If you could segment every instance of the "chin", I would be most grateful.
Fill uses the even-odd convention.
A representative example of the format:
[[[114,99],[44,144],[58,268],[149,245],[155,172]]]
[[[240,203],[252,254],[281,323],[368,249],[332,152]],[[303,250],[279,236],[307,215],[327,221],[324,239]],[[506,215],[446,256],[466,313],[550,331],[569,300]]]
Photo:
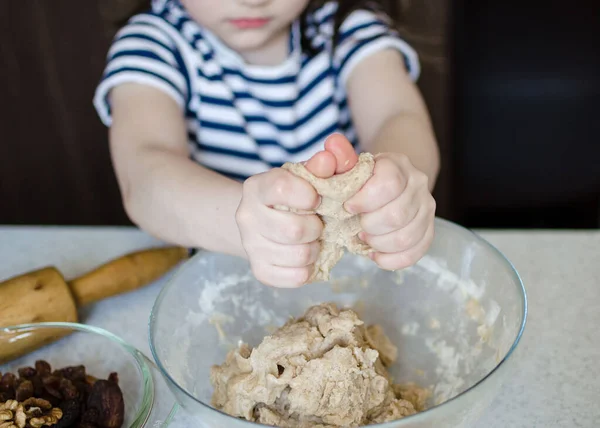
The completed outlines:
[[[268,35],[260,34],[255,34],[247,33],[236,37],[232,38],[226,42],[231,48],[239,52],[250,51],[258,50],[263,47],[267,44],[269,39]]]

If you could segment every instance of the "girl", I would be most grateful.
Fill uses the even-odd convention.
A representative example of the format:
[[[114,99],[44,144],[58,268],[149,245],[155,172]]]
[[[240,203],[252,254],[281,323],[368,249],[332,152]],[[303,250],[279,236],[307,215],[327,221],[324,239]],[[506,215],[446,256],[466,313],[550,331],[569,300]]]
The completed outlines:
[[[258,280],[271,286],[296,287],[306,283],[318,254],[322,224],[315,215],[300,215],[273,209],[277,205],[312,211],[320,202],[314,189],[305,181],[277,167],[287,161],[304,161],[313,174],[326,178],[352,169],[357,160],[356,150],[378,153],[374,175],[344,207],[350,212],[360,213],[364,232],[359,237],[377,251],[371,257],[382,269],[400,269],[416,263],[430,246],[434,233],[435,202],[431,194],[439,168],[438,149],[424,104],[414,83],[420,71],[416,53],[393,31],[384,2],[367,1],[269,0],[155,0],[148,11],[136,15],[119,31],[108,54],[108,62],[93,102],[101,118],[108,127],[112,157],[126,210],[132,221],[153,235],[176,244],[247,257]]]

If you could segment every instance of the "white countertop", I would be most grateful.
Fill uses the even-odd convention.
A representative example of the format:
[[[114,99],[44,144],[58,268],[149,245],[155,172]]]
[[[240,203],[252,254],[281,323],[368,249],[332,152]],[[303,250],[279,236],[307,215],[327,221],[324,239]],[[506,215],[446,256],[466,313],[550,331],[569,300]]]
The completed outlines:
[[[511,260],[523,278],[529,296],[529,316],[525,334],[516,354],[514,376],[506,382],[501,392],[477,426],[483,428],[600,427],[600,267],[600,231],[481,231],[480,235],[497,247]],[[132,228],[0,227],[0,280],[50,264],[57,266],[66,278],[73,278],[122,253],[161,244],[154,239]],[[164,279],[136,292],[112,298],[89,307],[81,315],[84,322],[110,330],[149,356],[147,321],[154,300],[164,283]]]

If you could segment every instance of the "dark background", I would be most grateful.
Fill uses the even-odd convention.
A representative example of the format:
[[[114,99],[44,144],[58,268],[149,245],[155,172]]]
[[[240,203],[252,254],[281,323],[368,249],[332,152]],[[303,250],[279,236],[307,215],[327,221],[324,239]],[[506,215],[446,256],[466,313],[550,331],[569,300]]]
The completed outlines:
[[[435,193],[439,215],[469,227],[528,228],[596,228],[600,226],[600,79],[600,20],[600,2],[575,0],[569,2],[550,0],[544,2],[479,0],[400,0],[402,15],[400,21],[404,36],[419,52],[424,70],[419,83],[433,117],[442,152],[443,167]],[[92,107],[93,92],[99,80],[116,21],[127,13],[135,0],[3,0],[0,4],[0,137],[0,224],[68,224],[83,225],[129,224],[122,207],[108,152],[107,133]]]

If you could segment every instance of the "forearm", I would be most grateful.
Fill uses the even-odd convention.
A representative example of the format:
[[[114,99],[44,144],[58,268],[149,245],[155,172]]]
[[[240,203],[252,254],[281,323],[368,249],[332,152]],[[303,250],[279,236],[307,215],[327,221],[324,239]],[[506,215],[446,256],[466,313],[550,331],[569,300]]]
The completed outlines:
[[[129,216],[138,226],[154,236],[178,245],[193,247],[201,247],[207,250],[245,257],[235,219],[235,213],[241,199],[242,185],[221,175],[200,166],[180,154],[148,147],[138,150],[135,163],[126,173],[127,177],[121,179],[124,190],[124,203]]]
[[[374,153],[401,153],[407,156],[415,167],[428,176],[430,190],[434,187],[440,164],[439,152],[426,105],[417,87],[408,75],[403,58],[396,49],[388,49],[368,56],[355,67],[348,80],[347,87],[349,102],[355,127],[364,149]]]
[[[402,112],[392,117],[383,124],[373,140],[368,146],[368,150],[374,153],[401,153],[407,155],[414,166],[426,174],[429,178],[429,186],[430,190],[434,189],[440,166],[440,159],[438,146],[432,129],[428,119],[423,117],[419,114],[410,112]]]

